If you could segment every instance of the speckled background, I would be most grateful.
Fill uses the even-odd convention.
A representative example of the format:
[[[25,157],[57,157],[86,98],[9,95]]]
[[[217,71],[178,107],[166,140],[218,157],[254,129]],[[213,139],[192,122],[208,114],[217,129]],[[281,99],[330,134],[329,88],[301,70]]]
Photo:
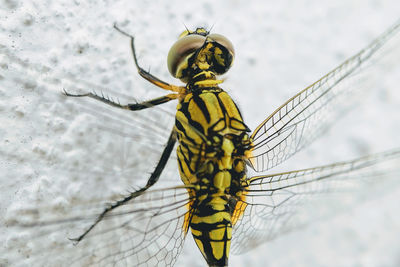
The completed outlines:
[[[130,54],[129,40],[111,28],[115,23],[135,36],[138,55],[142,66],[166,81],[172,81],[166,66],[166,56],[170,47],[185,27],[192,28],[199,26],[212,27],[212,31],[228,36],[236,48],[235,63],[222,87],[227,90],[238,103],[248,125],[253,129],[284,101],[362,48],[399,18],[400,2],[392,0],[382,1],[316,1],[312,0],[290,1],[135,1],[34,1],[0,0],[0,218],[9,217],[10,211],[22,206],[39,207],[66,203],[71,204],[94,198],[106,201],[143,183],[157,161],[158,153],[166,140],[173,123],[174,103],[155,110],[131,114],[110,109],[87,99],[68,99],[61,94],[63,88],[74,91],[101,90],[117,98],[122,102],[149,99],[164,93],[140,78],[136,73]],[[394,187],[383,194],[378,194],[327,221],[316,223],[307,228],[280,237],[243,255],[231,255],[230,266],[376,266],[400,266],[400,216],[398,211],[400,200],[400,188]],[[400,115],[399,70],[400,49],[395,47],[387,53],[393,62],[378,68],[380,86],[368,96],[351,114],[341,121],[326,135],[285,165],[289,168],[308,167],[351,158],[399,146]],[[6,248],[21,243],[19,233],[11,227],[6,227],[0,219],[0,265],[13,265]],[[206,266],[189,235],[176,266]],[[125,123],[120,130],[131,134],[131,138],[119,138],[111,130],[119,120]],[[107,120],[108,115],[115,117],[112,123]],[[171,174],[168,179],[180,179]]]

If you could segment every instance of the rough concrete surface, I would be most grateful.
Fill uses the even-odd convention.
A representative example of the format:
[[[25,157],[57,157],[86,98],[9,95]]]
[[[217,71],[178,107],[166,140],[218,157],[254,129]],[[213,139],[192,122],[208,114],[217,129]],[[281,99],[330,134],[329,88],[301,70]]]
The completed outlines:
[[[71,99],[62,95],[62,88],[73,92],[100,91],[119,99],[122,103],[149,99],[165,93],[140,78],[133,64],[128,39],[112,28],[114,23],[134,36],[141,65],[164,80],[180,84],[170,77],[166,65],[166,57],[170,47],[185,28],[203,26],[228,37],[235,46],[236,56],[234,64],[221,87],[228,91],[237,102],[248,125],[252,130],[286,100],[303,88],[315,81],[366,45],[399,18],[400,2],[392,0],[317,1],[313,0],[288,1],[178,1],[105,1],[34,1],[0,0],[0,219],[0,266],[28,265],[37,255],[25,247],[25,238],[35,232],[35,228],[21,231],[7,224],[13,211],[19,208],[43,209],[60,206],[58,213],[63,214],[63,207],[83,203],[105,203],[143,184],[156,163],[173,124],[174,103],[152,110],[133,114],[110,108],[88,99]],[[241,255],[230,255],[230,266],[400,266],[400,252],[400,187],[394,183],[376,192],[369,190],[370,197],[327,219],[282,236]],[[399,71],[400,48],[394,46],[383,54],[389,62],[372,68],[379,85],[372,89],[347,117],[341,120],[326,134],[283,166],[288,169],[304,168],[349,159],[399,146],[400,114]],[[202,266],[206,265],[189,234],[175,266]],[[165,175],[166,184],[181,180],[172,162],[171,168]],[[68,258],[59,250],[64,265],[69,265]],[[46,248],[46,237],[35,236]],[[80,214],[77,207],[72,214]]]

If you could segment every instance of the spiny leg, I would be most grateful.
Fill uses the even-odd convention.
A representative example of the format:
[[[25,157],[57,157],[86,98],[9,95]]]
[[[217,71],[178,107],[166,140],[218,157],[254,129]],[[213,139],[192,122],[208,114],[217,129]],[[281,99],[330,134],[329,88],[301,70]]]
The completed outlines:
[[[133,58],[139,74],[145,79],[157,86],[163,89],[172,91],[180,93],[185,92],[186,88],[182,86],[175,86],[163,81],[149,73],[149,72],[140,67],[138,63],[134,42],[134,37],[119,28],[114,23],[114,27],[117,31],[131,39],[131,47]]]
[[[155,169],[148,180],[146,186],[143,187],[133,192],[128,196],[116,202],[108,207],[99,215],[94,223],[81,235],[79,236],[80,237],[69,239],[77,243],[81,241],[109,212],[118,207],[137,197],[141,195],[149,188],[157,182],[161,174],[167,163],[174,146],[176,142],[176,133],[173,129],[168,140],[166,146],[163,151],[160,159]]]
[[[131,46],[133,58],[139,74],[144,78],[159,87],[171,91],[179,93],[177,94],[170,94],[157,98],[140,103],[136,103],[132,104],[122,105],[118,102],[116,102],[109,98],[102,95],[101,96],[95,93],[78,94],[74,94],[68,93],[64,88],[64,95],[72,97],[89,97],[95,99],[112,106],[124,109],[133,110],[140,110],[151,107],[161,104],[165,103],[171,100],[177,99],[180,95],[186,91],[186,87],[172,85],[165,82],[152,75],[139,66],[137,59],[134,43],[134,37],[125,32],[120,29],[114,24],[114,28],[121,33],[131,39]]]
[[[124,105],[123,105],[118,102],[116,102],[109,98],[102,95],[101,96],[91,92],[90,93],[80,94],[74,94],[68,93],[64,88],[63,91],[66,96],[73,97],[89,97],[95,99],[112,106],[133,111],[140,110],[153,107],[153,106],[165,103],[171,100],[177,99],[179,96],[179,94],[175,94],[173,93],[160,97],[139,103],[132,103]]]

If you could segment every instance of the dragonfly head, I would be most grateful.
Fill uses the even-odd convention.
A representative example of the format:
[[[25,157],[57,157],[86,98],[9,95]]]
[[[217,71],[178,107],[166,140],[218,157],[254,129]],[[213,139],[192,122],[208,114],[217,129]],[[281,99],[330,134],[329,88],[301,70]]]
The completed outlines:
[[[168,68],[172,76],[181,80],[186,83],[193,79],[198,74],[202,72],[208,72],[213,74],[214,76],[223,74],[228,71],[232,65],[234,57],[234,49],[232,43],[225,37],[219,34],[211,34],[203,28],[198,28],[194,31],[185,30],[179,37],[179,38],[171,48],[168,55]]]

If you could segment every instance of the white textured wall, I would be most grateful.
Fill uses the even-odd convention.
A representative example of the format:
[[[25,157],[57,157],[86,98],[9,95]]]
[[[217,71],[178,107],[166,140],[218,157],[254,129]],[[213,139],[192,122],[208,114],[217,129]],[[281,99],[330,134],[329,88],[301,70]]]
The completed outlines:
[[[0,0],[0,217],[19,205],[43,206],[66,201],[77,201],[96,195],[98,199],[131,189],[133,178],[146,178],[157,160],[157,153],[149,154],[137,140],[112,139],[112,133],[91,127],[108,123],[89,111],[108,110],[99,104],[84,100],[66,99],[61,93],[61,89],[104,90],[111,89],[121,101],[144,100],[165,93],[144,81],[136,74],[130,53],[129,40],[112,29],[113,22],[135,35],[140,64],[162,79],[171,81],[166,65],[166,56],[170,47],[184,27],[193,28],[198,26],[213,27],[212,31],[223,34],[232,40],[236,50],[235,64],[222,87],[228,91],[239,104],[248,124],[252,129],[278,106],[298,91],[319,78],[349,56],[355,53],[399,18],[400,2],[395,0],[379,1],[316,1],[312,0],[288,1],[137,1],[32,1]],[[398,266],[400,262],[400,219],[398,208],[400,189],[394,189],[328,221],[313,225],[306,229],[283,236],[248,253],[230,258],[231,266],[374,266]],[[399,72],[389,73],[382,71],[382,88],[323,138],[295,158],[294,168],[306,167],[347,159],[399,146],[400,114]],[[157,136],[152,129],[136,127],[129,131],[144,136],[142,140],[156,140],[155,150],[165,142],[173,117],[158,112],[155,117],[166,130]],[[190,236],[176,266],[205,266]],[[0,231],[1,244],[9,241],[10,236],[16,235],[11,228],[2,227]],[[120,170],[122,165],[131,171],[128,175],[115,177],[111,174]],[[143,122],[149,112],[131,116]],[[173,104],[162,109],[174,113]],[[0,256],[0,262],[6,264],[7,254]],[[398,49],[393,51],[393,57],[400,58]]]

